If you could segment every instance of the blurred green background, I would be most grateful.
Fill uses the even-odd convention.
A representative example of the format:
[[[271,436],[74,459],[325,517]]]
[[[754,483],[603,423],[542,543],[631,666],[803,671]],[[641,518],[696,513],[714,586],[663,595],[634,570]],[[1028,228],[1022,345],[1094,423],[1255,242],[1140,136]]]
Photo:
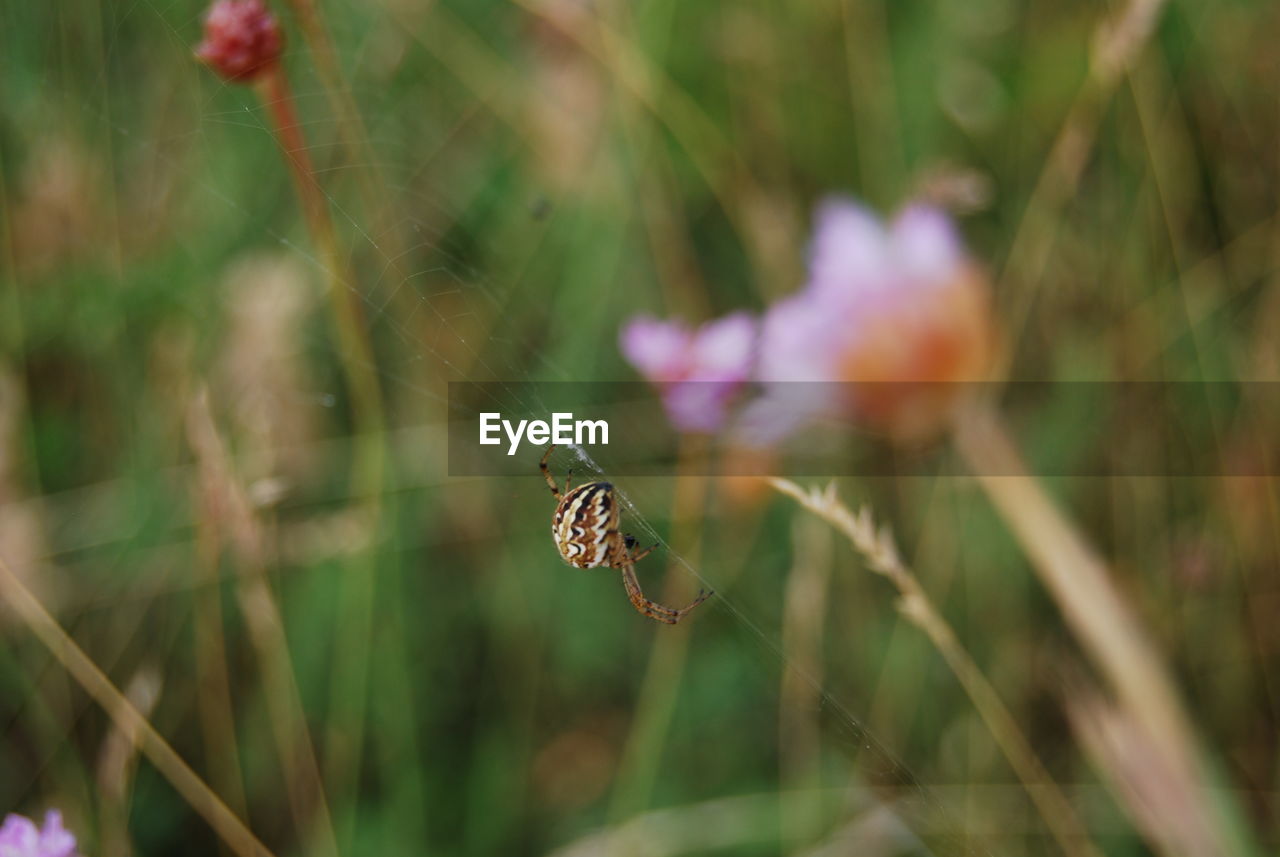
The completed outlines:
[[[963,689],[922,633],[899,619],[893,594],[829,528],[754,481],[695,478],[630,479],[622,486],[672,552],[659,551],[639,568],[650,596],[681,604],[704,579],[720,594],[676,630],[645,621],[626,604],[616,573],[565,568],[547,536],[553,506],[529,449],[528,479],[449,479],[445,443],[447,381],[633,381],[615,346],[619,324],[640,311],[700,321],[741,307],[756,310],[801,284],[809,211],[825,192],[848,191],[885,212],[921,195],[953,208],[974,254],[989,268],[1014,378],[1280,381],[1276,202],[1280,6],[1263,2],[742,2],[555,0],[322,3],[314,13],[327,38],[304,37],[308,2],[273,2],[288,35],[285,63],[311,162],[337,225],[334,256],[311,240],[266,105],[254,88],[224,83],[192,59],[204,8],[197,2],[56,2],[0,6],[0,556],[219,796],[277,854],[1060,854]],[[1264,849],[1279,847],[1280,531],[1274,479],[1055,478],[1050,487],[1099,546],[1177,678],[1223,789]],[[1106,854],[1143,855],[1150,847],[1066,722],[1063,679],[1080,659],[1058,612],[985,498],[959,476],[841,481],[851,505],[868,501]],[[230,853],[12,611],[0,611],[0,812],[63,807],[86,855]],[[335,262],[366,341],[385,424],[360,422],[360,357],[339,337],[327,293]],[[1029,458],[1059,462],[1106,445],[1049,421],[1020,428]],[[1269,453],[1211,411],[1199,442],[1245,460]],[[1280,408],[1259,384],[1257,406],[1273,428]]]

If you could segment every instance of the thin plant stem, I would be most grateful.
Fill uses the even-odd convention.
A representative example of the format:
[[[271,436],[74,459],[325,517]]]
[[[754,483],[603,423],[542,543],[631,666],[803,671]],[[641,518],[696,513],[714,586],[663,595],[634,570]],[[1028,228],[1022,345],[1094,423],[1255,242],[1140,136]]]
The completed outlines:
[[[904,617],[923,631],[937,649],[963,687],[1064,854],[1074,857],[1102,857],[1074,810],[1039,759],[1008,708],[956,636],[948,622],[938,612],[912,572],[903,564],[889,529],[876,527],[869,508],[864,506],[856,515],[838,499],[833,483],[824,491],[803,489],[789,480],[774,478],[769,481],[777,491],[792,498],[843,533],[871,570],[886,577],[900,593],[899,607]]]
[[[907,171],[888,23],[887,0],[864,2],[841,0],[841,19],[845,58],[853,113],[861,120],[854,123],[860,179],[868,199],[887,207],[897,202]]]
[[[138,747],[192,808],[209,824],[228,847],[239,857],[273,857],[272,853],[226,805],[62,628],[4,560],[0,556],[0,593],[11,605],[24,623],[72,677],[100,706],[123,733],[136,736]]]
[[[1067,113],[1021,216],[999,282],[998,291],[1013,294],[1007,320],[1014,335],[1023,331],[1050,258],[1056,226],[1060,220],[1060,209],[1074,196],[1106,110],[1123,75],[1127,73],[1151,35],[1167,0],[1130,0],[1117,18],[1104,21],[1097,29],[1088,73]],[[992,376],[999,379],[1006,375],[1011,354],[1003,355]]]
[[[327,291],[339,340],[341,361],[348,385],[357,432],[380,432],[383,427],[381,392],[371,347],[366,331],[359,297],[351,277],[346,274],[346,264],[339,250],[328,199],[315,177],[286,76],[280,66],[274,65],[264,76],[261,84],[263,100],[273,118],[275,133],[291,172],[309,229],[320,253],[328,278]],[[357,477],[368,478],[373,474],[357,467]],[[370,450],[357,451],[357,458],[363,458]],[[380,472],[381,453],[377,457]]]
[[[821,786],[821,690],[824,663],[822,656],[828,591],[832,562],[832,540],[830,531],[823,522],[811,516],[799,516],[792,522],[794,557],[787,578],[783,606],[782,632],[783,666],[779,692],[778,733],[778,751],[780,782],[780,818],[784,841],[801,841],[802,833],[814,829],[825,808],[815,798]]]

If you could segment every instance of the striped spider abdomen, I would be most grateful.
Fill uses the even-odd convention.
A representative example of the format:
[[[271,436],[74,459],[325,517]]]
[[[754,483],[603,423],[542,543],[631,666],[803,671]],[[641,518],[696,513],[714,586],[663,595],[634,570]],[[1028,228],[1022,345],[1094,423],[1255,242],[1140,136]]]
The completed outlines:
[[[613,567],[625,549],[618,531],[620,516],[612,485],[607,482],[591,482],[576,487],[562,495],[553,517],[552,532],[555,543],[561,555],[568,564],[581,568]]]

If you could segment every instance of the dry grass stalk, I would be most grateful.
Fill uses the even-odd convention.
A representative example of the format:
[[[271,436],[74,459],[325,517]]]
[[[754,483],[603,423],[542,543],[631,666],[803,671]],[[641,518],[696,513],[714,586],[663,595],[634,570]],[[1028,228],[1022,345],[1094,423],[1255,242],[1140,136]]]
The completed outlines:
[[[272,857],[272,853],[202,780],[135,706],[111,681],[63,629],[0,556],[0,593],[31,631],[80,685],[105,711],[118,729],[126,734],[136,736],[138,749],[149,759],[189,805],[203,818],[238,857]]]
[[[1039,482],[1028,473],[1017,450],[997,415],[984,405],[965,410],[955,426],[955,443],[978,481],[1023,548],[1041,580],[1062,611],[1069,628],[1108,680],[1126,714],[1162,752],[1168,776],[1180,779],[1182,789],[1201,794],[1204,777],[1194,733],[1166,668],[1138,621],[1113,584],[1104,563],[1073,524],[1064,517]],[[1227,854],[1226,836],[1217,830],[1208,794],[1204,794],[1181,823],[1195,823],[1199,832],[1194,841],[1217,843],[1203,854]]]
[[[1111,789],[1126,807],[1131,817],[1155,852],[1170,857],[1224,854],[1202,823],[1201,795],[1175,768],[1175,762],[1167,757],[1142,724],[1129,712],[1105,700],[1099,692],[1079,678],[1065,698],[1066,710],[1072,726],[1096,768],[1102,772]]]
[[[833,482],[823,490],[813,488],[807,491],[787,480],[776,478],[769,480],[775,489],[799,502],[806,509],[825,520],[846,536],[871,569],[887,578],[900,593],[899,609],[908,620],[924,631],[959,680],[1063,852],[1076,857],[1101,857],[1073,809],[1044,767],[997,692],[961,644],[944,618],[937,611],[912,572],[903,564],[891,532],[887,527],[877,528],[870,509],[864,505],[856,515],[840,501]]]
[[[235,476],[209,409],[207,392],[202,390],[194,396],[187,413],[187,434],[198,464],[204,511],[202,526],[209,526],[228,543],[245,572],[237,578],[237,596],[262,668],[267,706],[285,779],[290,804],[296,823],[315,853],[338,854],[337,842],[287,645],[281,615],[266,578],[266,541],[245,493]]]

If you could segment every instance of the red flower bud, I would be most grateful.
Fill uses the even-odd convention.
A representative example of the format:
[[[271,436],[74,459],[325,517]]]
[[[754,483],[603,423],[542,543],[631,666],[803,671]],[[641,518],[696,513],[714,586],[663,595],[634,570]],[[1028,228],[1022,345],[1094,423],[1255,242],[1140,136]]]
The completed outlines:
[[[279,60],[283,45],[283,35],[277,20],[267,9],[263,0],[217,0],[209,8],[204,20],[205,39],[195,50],[195,56],[221,76],[232,81],[247,82],[255,78]]]

